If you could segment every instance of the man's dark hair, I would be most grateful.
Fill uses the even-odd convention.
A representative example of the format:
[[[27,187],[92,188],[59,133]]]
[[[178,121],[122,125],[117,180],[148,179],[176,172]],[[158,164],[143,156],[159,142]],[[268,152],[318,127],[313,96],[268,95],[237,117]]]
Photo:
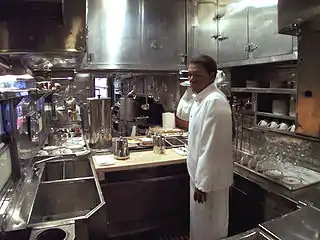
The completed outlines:
[[[207,55],[199,55],[201,56],[194,57],[191,59],[190,64],[192,64],[201,65],[205,70],[208,74],[214,73],[214,80],[217,73],[217,64],[215,60],[211,57]]]

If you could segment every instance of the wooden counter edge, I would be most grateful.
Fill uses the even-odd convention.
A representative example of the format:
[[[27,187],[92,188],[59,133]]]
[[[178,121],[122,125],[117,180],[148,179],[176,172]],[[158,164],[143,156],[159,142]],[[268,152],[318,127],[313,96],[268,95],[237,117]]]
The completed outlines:
[[[177,154],[178,158],[172,159],[172,160],[169,158],[165,160],[150,161],[133,163],[131,162],[126,165],[125,164],[126,160],[122,160],[120,165],[116,163],[112,165],[99,165],[94,162],[96,161],[93,161],[96,172],[110,172],[121,171],[137,169],[162,166],[177,164],[184,163],[186,162],[186,156],[181,156]]]

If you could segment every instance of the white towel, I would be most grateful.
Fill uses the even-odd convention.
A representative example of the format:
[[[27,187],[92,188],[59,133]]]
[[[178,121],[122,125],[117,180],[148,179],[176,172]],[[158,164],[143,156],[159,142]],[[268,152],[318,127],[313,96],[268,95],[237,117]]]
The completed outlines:
[[[182,147],[178,147],[180,148],[172,148],[173,151],[179,155],[183,156],[187,156],[187,152],[188,154],[187,149],[188,148]]]
[[[116,163],[116,161],[113,156],[114,155],[96,155],[92,157],[95,163],[99,165],[112,165]]]

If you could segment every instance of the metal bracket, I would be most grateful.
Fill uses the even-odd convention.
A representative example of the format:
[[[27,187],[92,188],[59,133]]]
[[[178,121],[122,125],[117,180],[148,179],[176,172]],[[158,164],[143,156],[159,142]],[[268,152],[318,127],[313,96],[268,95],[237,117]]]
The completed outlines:
[[[252,45],[248,44],[244,46],[244,50],[247,52],[251,52],[251,46]]]
[[[259,46],[257,44],[253,43],[248,43],[250,44],[245,45],[244,50],[249,53],[251,53],[257,50]]]

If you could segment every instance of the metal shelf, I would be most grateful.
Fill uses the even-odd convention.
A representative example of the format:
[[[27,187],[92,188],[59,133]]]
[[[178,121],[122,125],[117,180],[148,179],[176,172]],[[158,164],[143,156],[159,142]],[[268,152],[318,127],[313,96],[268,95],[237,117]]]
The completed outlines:
[[[302,133],[295,131],[297,132],[293,132],[276,129],[272,128],[258,126],[254,126],[252,127],[246,127],[246,130],[255,131],[260,132],[277,134],[282,135],[298,138],[303,139],[314,142],[320,142],[320,138],[315,136],[306,135]]]
[[[246,88],[241,88],[235,87],[230,89],[232,90],[230,91],[235,92],[252,93],[259,93],[276,94],[289,94],[291,95],[296,94],[296,89],[282,88],[254,88],[250,87]]]
[[[255,126],[250,129],[253,131],[259,131],[264,132],[268,133],[266,132],[276,133],[289,136],[295,137],[297,136],[296,132],[293,132],[282,130],[277,129],[273,128],[263,127],[259,126]]]
[[[287,120],[294,121],[296,120],[296,118],[288,115],[280,115],[271,113],[261,112],[257,112],[256,115],[259,116],[271,117],[274,118]]]

